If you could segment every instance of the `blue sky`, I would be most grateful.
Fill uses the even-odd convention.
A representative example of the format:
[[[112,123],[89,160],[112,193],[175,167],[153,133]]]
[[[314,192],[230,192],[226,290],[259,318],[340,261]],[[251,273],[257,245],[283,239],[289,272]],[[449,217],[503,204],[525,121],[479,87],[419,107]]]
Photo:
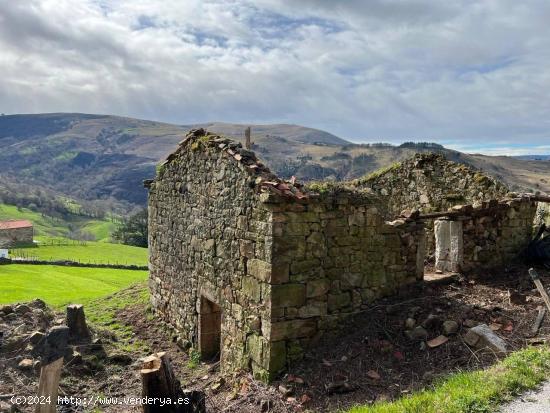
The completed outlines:
[[[212,121],[255,123],[291,123],[320,128],[357,142],[435,141],[462,150],[494,154],[550,153],[550,3],[546,0],[444,0],[252,0],[30,0],[22,1],[0,0],[0,113],[73,112],[106,113],[185,124]]]

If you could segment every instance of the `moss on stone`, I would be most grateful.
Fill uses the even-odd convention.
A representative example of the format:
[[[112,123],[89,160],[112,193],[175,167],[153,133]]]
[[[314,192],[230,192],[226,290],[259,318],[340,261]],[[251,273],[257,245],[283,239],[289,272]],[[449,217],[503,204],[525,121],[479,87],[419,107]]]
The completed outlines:
[[[396,170],[401,167],[401,162],[396,162],[386,167],[381,168],[355,181],[353,181],[357,184],[363,184],[378,178],[383,175],[389,172]]]

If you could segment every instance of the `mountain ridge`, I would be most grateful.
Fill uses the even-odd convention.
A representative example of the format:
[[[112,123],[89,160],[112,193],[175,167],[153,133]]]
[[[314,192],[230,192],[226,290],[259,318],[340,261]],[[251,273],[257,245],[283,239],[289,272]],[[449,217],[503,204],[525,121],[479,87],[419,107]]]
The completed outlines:
[[[181,125],[116,116],[72,113],[53,113],[49,114],[20,114],[0,116],[0,176],[0,190],[11,191],[15,188],[27,187],[29,191],[49,191],[56,196],[63,195],[79,201],[100,203],[109,209],[127,210],[145,203],[146,193],[141,181],[155,176],[155,166],[171,152],[191,128],[205,127],[212,132],[222,134],[243,143],[245,126],[252,126],[253,151],[275,172],[284,178],[295,176],[304,181],[328,179],[333,180],[353,179],[412,156],[418,152],[440,152],[451,160],[466,164],[498,178],[516,189],[550,192],[550,162],[467,154],[428,143],[420,144],[408,143],[398,146],[386,144],[356,144],[321,130],[290,124],[252,125],[221,122]]]

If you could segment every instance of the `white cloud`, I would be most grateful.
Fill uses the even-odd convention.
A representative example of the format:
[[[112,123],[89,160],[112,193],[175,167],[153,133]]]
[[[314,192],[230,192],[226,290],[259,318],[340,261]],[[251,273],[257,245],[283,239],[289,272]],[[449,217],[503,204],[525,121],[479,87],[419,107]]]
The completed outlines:
[[[24,2],[0,0],[0,113],[71,111],[109,113],[184,123],[218,120],[250,122],[292,122],[326,129],[347,138],[390,141],[415,140],[460,140],[471,144],[483,140],[505,148],[519,141],[542,145],[550,136],[550,73],[546,69],[550,63],[550,4],[545,0],[451,0],[444,2],[425,0],[375,0],[371,1],[287,0],[161,0],[29,0]]]

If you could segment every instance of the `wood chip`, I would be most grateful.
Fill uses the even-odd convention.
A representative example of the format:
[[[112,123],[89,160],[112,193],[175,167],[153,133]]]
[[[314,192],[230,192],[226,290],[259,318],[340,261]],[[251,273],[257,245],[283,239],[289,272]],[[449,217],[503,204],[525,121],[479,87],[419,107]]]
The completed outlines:
[[[373,370],[369,370],[367,373],[367,376],[372,379],[377,380],[379,380],[381,378],[378,372],[377,372]]]
[[[441,335],[427,342],[428,347],[433,348],[435,348],[445,343],[449,340],[448,337],[444,336],[445,335]]]
[[[489,326],[492,331],[497,331],[501,329],[502,328],[502,324],[496,323],[491,323]]]

